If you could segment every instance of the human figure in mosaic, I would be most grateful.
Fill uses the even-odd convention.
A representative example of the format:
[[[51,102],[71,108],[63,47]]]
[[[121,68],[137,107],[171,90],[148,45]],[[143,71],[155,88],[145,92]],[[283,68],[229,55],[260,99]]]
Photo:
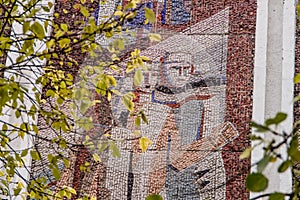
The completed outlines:
[[[68,185],[99,199],[144,199],[148,194],[159,193],[166,199],[226,199],[226,176],[221,153],[222,147],[238,136],[237,132],[230,122],[224,122],[225,106],[226,68],[228,17],[229,10],[226,9],[204,21],[197,23],[178,33],[173,31],[172,34],[164,34],[161,42],[143,50],[142,54],[150,57],[152,61],[149,72],[145,72],[145,80],[140,89],[133,88],[126,76],[120,80],[121,91],[135,91],[137,97],[135,101],[136,108],[144,109],[149,121],[149,125],[142,124],[140,128],[141,134],[150,138],[154,142],[144,154],[140,151],[137,137],[132,135],[134,128],[134,118],[130,116],[118,99],[113,99],[112,110],[117,126],[112,129],[112,138],[126,140],[120,144],[121,158],[105,158],[101,164],[92,161],[92,157],[86,149],[71,158],[71,167],[62,174],[62,178],[56,185]],[[92,173],[80,173],[78,166],[86,161],[90,161]],[[108,123],[104,118],[97,123],[102,124]],[[189,21],[179,20],[178,25]],[[169,18],[169,23],[172,24],[172,18]],[[106,113],[106,117],[111,115]]]
[[[144,110],[149,120],[149,125],[142,124],[140,128],[142,135],[150,138],[154,142],[147,152],[141,153],[136,140],[131,139],[121,145],[121,159],[109,158],[108,165],[106,187],[111,193],[111,199],[144,199],[148,194],[159,193],[166,199],[226,199],[226,176],[221,153],[221,148],[237,137],[238,133],[230,122],[224,122],[225,104],[227,36],[223,34],[228,31],[228,14],[230,10],[226,9],[204,21],[196,24],[179,33],[168,36],[161,42],[145,50],[141,53],[151,58],[152,62],[150,72],[146,74],[143,86],[136,91],[136,106]],[[113,104],[113,111],[120,127],[113,129],[113,136],[120,138],[130,137],[134,128],[134,118],[129,117],[127,111],[115,100]],[[133,90],[132,85],[126,85],[126,78],[124,78],[122,86],[124,91]]]
[[[149,120],[149,125],[142,124],[140,128],[141,134],[150,138],[153,142],[146,153],[141,152],[138,145],[138,138],[132,134],[134,129],[134,120],[116,98],[112,101],[112,109],[117,126],[112,129],[112,138],[126,140],[120,144],[121,158],[105,157],[102,164],[94,162],[88,149],[83,149],[70,156],[71,166],[63,171],[61,180],[57,182],[50,180],[52,184],[58,187],[66,185],[74,187],[80,191],[80,195],[86,193],[98,199],[144,199],[148,194],[159,193],[166,199],[226,199],[226,176],[221,153],[221,148],[239,135],[230,122],[224,122],[225,104],[227,40],[229,9],[226,9],[208,19],[193,25],[180,32],[170,31],[166,34],[162,33],[163,38],[161,42],[143,50],[142,54],[150,57],[152,61],[149,72],[145,72],[145,80],[140,89],[133,88],[126,76],[120,80],[121,91],[135,91],[137,95],[135,106],[144,110]],[[190,0],[159,0],[163,8],[160,19],[162,24],[180,25],[189,23],[191,17]],[[96,123],[107,125],[111,130],[111,110],[102,106],[106,117],[101,117]],[[114,1],[110,0],[105,13],[100,9],[99,19],[103,15],[110,15],[115,7]],[[91,173],[81,173],[78,167],[86,161],[90,161],[91,167]],[[150,27],[146,27],[144,32],[148,34]],[[130,38],[132,43],[137,43],[136,39]],[[145,5],[152,9],[152,3]],[[108,41],[100,41],[103,46]],[[104,98],[100,101],[105,102]]]

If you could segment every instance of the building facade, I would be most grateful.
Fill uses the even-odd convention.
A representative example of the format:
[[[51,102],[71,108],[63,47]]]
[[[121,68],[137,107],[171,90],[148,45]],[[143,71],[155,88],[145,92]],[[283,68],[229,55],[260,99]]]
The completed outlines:
[[[79,175],[78,166],[90,159],[89,151],[85,150],[74,156],[73,168],[67,170],[63,176],[68,179],[58,184],[66,184],[84,193],[88,193],[101,199],[144,199],[148,194],[159,193],[166,199],[247,199],[249,195],[245,188],[245,177],[250,171],[250,160],[239,160],[239,154],[251,145],[249,138],[252,112],[253,76],[255,44],[255,31],[257,2],[245,0],[239,1],[193,1],[177,0],[167,1],[144,1],[144,6],[153,9],[156,15],[157,23],[145,26],[140,23],[144,18],[143,13],[138,14],[136,18],[128,24],[135,36],[128,36],[128,45],[131,49],[140,48],[141,54],[149,57],[152,61],[149,71],[144,73],[145,77],[143,84],[138,89],[129,84],[126,76],[120,78],[121,91],[134,91],[138,98],[135,103],[144,110],[149,120],[149,125],[141,125],[140,132],[152,140],[153,144],[145,153],[141,152],[135,140],[120,144],[121,157],[102,156],[103,164],[92,164],[92,174]],[[110,110],[108,115],[98,111],[99,115],[113,116],[115,123],[111,124],[108,119],[99,119],[98,124],[110,127],[113,136],[117,138],[129,138],[134,128],[133,120],[118,99],[113,99]],[[117,5],[125,2],[107,1],[107,5],[99,5],[98,20],[103,20],[103,16],[112,14]],[[147,36],[149,32],[159,33],[162,37],[161,42],[153,43],[147,41]],[[72,7],[70,2],[62,2],[56,4],[57,12],[63,7]],[[67,15],[60,11],[61,16],[58,22],[69,23]],[[84,56],[74,53],[74,58],[84,63]],[[100,39],[98,43],[105,45],[110,42]],[[69,174],[75,174],[71,179]]]
[[[153,9],[156,19],[156,23],[144,24],[145,13],[142,9],[135,18],[125,25],[131,31],[124,36],[128,52],[136,48],[141,49],[141,54],[150,58],[149,70],[144,72],[144,78],[140,87],[135,87],[130,81],[133,74],[128,74],[118,77],[118,89],[122,92],[132,91],[135,95],[135,107],[144,110],[150,124],[143,124],[138,128],[141,135],[150,138],[153,143],[145,153],[141,151],[136,136],[132,134],[136,129],[134,123],[135,119],[123,106],[120,99],[116,97],[109,103],[105,97],[95,96],[103,103],[99,106],[94,106],[93,111],[89,113],[94,119],[95,127],[88,133],[90,137],[96,134],[110,132],[113,139],[119,140],[120,158],[114,158],[108,150],[100,155],[102,163],[93,162],[92,149],[84,148],[68,153],[71,163],[70,167],[60,166],[62,173],[61,179],[57,181],[49,175],[51,171],[46,166],[48,161],[34,161],[31,167],[32,177],[47,176],[49,187],[57,188],[64,185],[72,187],[79,192],[71,198],[83,197],[84,193],[100,199],[143,199],[150,194],[159,194],[165,199],[230,199],[248,199],[258,194],[251,194],[246,190],[245,181],[247,174],[257,169],[251,169],[251,165],[259,160],[263,154],[261,150],[253,151],[251,159],[240,160],[239,156],[244,150],[252,145],[249,136],[253,132],[250,127],[251,120],[262,123],[280,111],[286,112],[289,117],[278,130],[292,131],[293,121],[297,119],[299,105],[293,106],[293,98],[299,91],[299,86],[293,84],[294,71],[299,72],[299,41],[295,32],[296,22],[295,1],[273,0],[156,0],[152,1],[142,1],[141,6]],[[66,23],[72,31],[77,29],[74,21],[85,19],[73,6],[77,1],[62,1],[55,1],[54,12],[59,13],[60,17],[55,19],[56,24]],[[286,173],[279,175],[270,167],[265,172],[270,181],[269,192],[278,191],[289,192],[292,185],[291,174]],[[118,5],[126,5],[126,0],[121,1],[107,0],[105,5],[95,1],[85,3],[95,10],[92,15],[100,21],[113,14]],[[78,77],[77,73],[81,66],[93,61],[88,55],[81,53],[81,49],[74,49],[70,56],[79,63],[71,72],[74,77]],[[49,151],[55,151],[49,143],[36,139],[35,144],[41,154],[46,156]],[[38,124],[42,129],[41,134],[51,139],[53,132],[40,117]],[[161,35],[161,42],[151,42],[148,38],[149,33],[157,33]],[[90,162],[90,172],[82,172],[79,167],[86,162]],[[98,43],[104,47],[111,41],[98,36]],[[81,140],[75,137],[68,138],[75,142]],[[271,140],[272,138],[264,134],[264,139]]]

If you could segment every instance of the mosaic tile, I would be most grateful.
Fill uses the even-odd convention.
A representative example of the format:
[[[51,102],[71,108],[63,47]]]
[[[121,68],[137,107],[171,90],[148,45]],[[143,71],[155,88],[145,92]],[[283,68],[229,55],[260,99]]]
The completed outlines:
[[[146,72],[144,81],[139,89],[130,84],[131,75],[118,78],[121,91],[133,91],[136,95],[135,104],[144,110],[150,124],[142,124],[140,128],[141,134],[148,137],[154,142],[145,153],[141,153],[138,142],[131,134],[134,128],[134,120],[125,109],[118,98],[114,98],[111,103],[106,102],[106,107],[96,107],[90,112],[95,118],[94,124],[106,126],[94,128],[90,134],[97,131],[111,130],[114,138],[128,138],[128,142],[119,143],[122,158],[114,158],[107,151],[102,157],[102,164],[93,163],[89,150],[83,149],[69,156],[73,158],[71,168],[64,171],[62,180],[58,182],[57,186],[66,184],[80,191],[77,196],[87,193],[100,199],[144,199],[149,193],[159,193],[166,199],[248,199],[248,193],[244,187],[245,177],[249,170],[250,160],[239,161],[239,155],[250,143],[248,137],[250,130],[249,123],[251,119],[252,107],[254,38],[256,11],[256,0],[160,0],[156,1],[142,1],[146,7],[153,7],[158,22],[146,27],[137,25],[144,16],[141,12],[135,20],[127,25],[137,28],[131,30],[133,35],[122,35],[128,39],[128,51],[139,47],[142,54],[150,57],[152,61],[150,70]],[[98,17],[98,21],[104,20],[106,15],[110,15],[120,2],[108,0],[108,4],[100,6],[94,15]],[[150,31],[162,34],[162,41],[158,43],[151,43],[145,39]],[[79,171],[79,166],[86,161],[91,162],[92,173],[84,173]],[[71,56],[81,64],[87,58],[77,50]],[[67,22],[73,17],[61,12],[62,17],[57,23]],[[111,40],[105,40],[98,35],[98,40],[101,45],[108,45]],[[55,9],[59,10],[63,7],[73,7],[67,3],[59,3]],[[35,169],[39,172],[39,166],[38,162]],[[81,17],[75,15],[74,20]],[[126,5],[126,0],[121,2]]]

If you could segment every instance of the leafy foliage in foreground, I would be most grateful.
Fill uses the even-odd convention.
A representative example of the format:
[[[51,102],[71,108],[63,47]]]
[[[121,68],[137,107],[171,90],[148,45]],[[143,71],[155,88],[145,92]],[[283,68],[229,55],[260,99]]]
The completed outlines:
[[[283,121],[286,120],[287,116],[285,113],[278,113],[274,118],[267,119],[264,124],[258,124],[253,121],[251,125],[257,133],[266,134],[270,134],[278,139],[271,140],[271,141],[264,139],[263,135],[252,135],[251,138],[255,145],[247,149],[240,155],[240,159],[249,158],[253,149],[256,148],[263,148],[264,153],[262,158],[257,162],[253,164],[256,166],[256,172],[253,172],[247,176],[246,181],[246,185],[247,189],[253,192],[263,192],[268,188],[269,182],[268,178],[264,175],[264,171],[265,171],[268,165],[271,165],[279,160],[280,164],[277,169],[277,173],[283,173],[290,169],[295,179],[293,189],[291,193],[286,193],[278,192],[267,194],[260,195],[252,199],[257,199],[268,196],[272,200],[284,200],[286,196],[293,200],[299,199],[299,183],[296,178],[300,175],[299,171],[293,168],[294,164],[300,162],[300,154],[298,140],[298,128],[296,124],[292,133],[287,133],[283,131],[276,131]],[[278,150],[284,148],[285,148],[288,156],[286,158],[281,155]]]
[[[113,95],[120,96],[124,105],[136,119],[137,128],[142,122],[148,123],[144,113],[136,110],[133,102],[134,96],[133,92],[122,93],[117,90],[117,81],[115,77],[124,74],[133,74],[133,83],[136,87],[143,81],[143,71],[147,69],[147,57],[141,55],[139,50],[135,49],[125,58],[120,56],[126,49],[126,41],[122,35],[130,30],[124,25],[135,16],[140,9],[145,9],[146,24],[155,22],[155,16],[152,10],[148,8],[143,8],[138,0],[132,0],[125,7],[119,6],[112,16],[106,16],[106,20],[98,22],[91,14],[94,10],[88,7],[89,2],[82,0],[78,3],[74,3],[73,8],[80,12],[81,20],[74,22],[78,28],[75,30],[65,23],[56,24],[54,20],[60,17],[59,13],[53,12],[55,6],[49,1],[46,5],[40,0],[28,0],[24,1],[12,0],[0,0],[0,6],[0,56],[1,60],[0,65],[0,109],[1,113],[0,122],[1,127],[0,136],[0,183],[0,194],[9,197],[20,195],[36,199],[69,199],[78,192],[72,188],[63,186],[54,190],[50,186],[46,176],[34,177],[30,180],[25,176],[31,172],[28,166],[30,159],[37,162],[44,159],[31,141],[35,139],[51,143],[56,151],[53,155],[50,150],[46,159],[47,166],[51,171],[52,176],[58,181],[61,177],[60,163],[67,167],[71,165],[66,150],[73,150],[82,146],[93,150],[93,158],[95,162],[102,162],[99,153],[109,149],[113,156],[119,157],[120,153],[114,139],[110,137],[109,133],[101,133],[96,145],[88,134],[94,127],[94,120],[89,111],[95,106],[104,106],[102,102],[94,96],[101,96],[110,101]],[[84,54],[92,58],[97,58],[97,62],[80,66],[79,76],[78,80],[75,79],[73,71],[77,71],[79,64],[71,55],[73,51],[79,49]],[[152,142],[145,136],[140,136],[140,147],[144,152]],[[44,128],[51,128],[55,136],[50,139],[41,134]],[[108,46],[101,46],[97,41],[97,36],[110,42]],[[149,40],[158,41],[161,36],[154,34],[149,34]],[[68,140],[68,137],[75,135],[80,139],[80,143]],[[38,126],[37,122],[38,118],[43,120],[47,127]],[[80,170],[89,170],[89,163],[85,163]],[[26,147],[20,147],[16,144],[22,142],[30,144]],[[63,13],[68,13],[68,10],[63,9]],[[83,200],[91,197],[82,196]]]

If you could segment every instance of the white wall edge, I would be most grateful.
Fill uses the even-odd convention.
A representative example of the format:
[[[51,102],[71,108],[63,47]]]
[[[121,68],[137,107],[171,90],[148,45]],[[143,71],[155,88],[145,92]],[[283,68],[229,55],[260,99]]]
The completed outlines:
[[[252,120],[258,123],[263,123],[265,118],[265,97],[266,93],[265,89],[266,85],[266,76],[267,54],[267,40],[268,18],[268,0],[258,0],[257,3],[256,31],[255,36],[255,46],[254,69],[254,74],[253,97],[253,103],[252,116]],[[261,152],[254,148],[253,155],[257,156],[251,156],[251,163],[255,163],[263,156]],[[265,136],[258,133],[256,133],[252,130],[252,134],[258,134],[262,137]],[[256,170],[253,168],[251,168],[251,171]],[[255,143],[251,144],[255,146]]]
[[[284,2],[283,13],[283,50],[282,55],[283,53],[282,70],[282,94],[281,111],[289,115],[287,118],[282,124],[281,130],[288,132],[286,133],[291,133],[293,129],[294,115],[294,101],[293,103],[294,95],[294,82],[295,60],[295,45],[296,41],[295,37],[296,29],[296,0],[289,0]],[[291,171],[288,170],[284,173],[280,174],[280,190],[287,193],[292,191],[292,176]],[[281,148],[281,153],[284,157],[288,156],[285,148]]]
[[[295,24],[296,26],[295,0],[288,1],[286,0],[275,1],[269,0],[257,0],[257,12],[255,50],[253,100],[253,105],[252,120],[263,124],[266,119],[273,116],[273,114],[280,111],[288,114],[288,119],[276,130],[289,132],[293,129],[293,107],[294,85],[295,47]],[[276,168],[281,161],[278,161],[263,172],[270,180],[269,186],[267,192],[271,192],[275,191],[282,192],[290,192],[292,188],[292,177],[290,172],[278,174]],[[253,150],[251,158],[251,165],[261,159],[263,155],[263,150],[259,147]],[[252,130],[253,134],[258,135],[267,140],[274,138],[279,139],[269,134],[260,134]],[[279,150],[283,157],[288,156],[284,147]],[[250,192],[250,199],[264,193],[254,193]],[[251,171],[255,172],[256,168],[252,166]],[[272,45],[278,40],[278,45]],[[282,60],[277,58],[276,56],[281,56]],[[257,143],[253,142],[252,147]],[[275,31],[279,29],[283,32]],[[271,74],[267,75],[268,72],[272,72]],[[280,88],[274,87],[280,85]],[[273,61],[274,55],[276,59]]]

